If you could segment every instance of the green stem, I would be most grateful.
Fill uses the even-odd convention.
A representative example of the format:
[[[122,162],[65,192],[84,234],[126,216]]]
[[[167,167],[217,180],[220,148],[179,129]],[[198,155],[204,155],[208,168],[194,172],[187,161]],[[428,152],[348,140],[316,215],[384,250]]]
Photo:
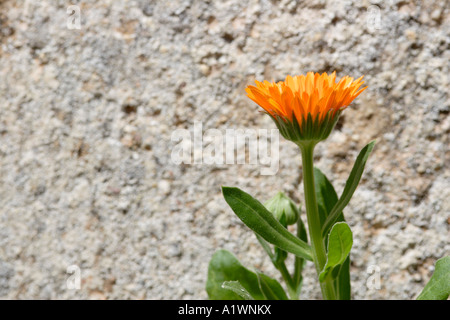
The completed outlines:
[[[313,142],[309,143],[304,143],[300,146],[302,155],[303,177],[305,200],[305,204],[309,229],[309,233],[313,256],[314,261],[318,275],[319,275],[326,263],[326,258],[327,260],[325,245],[322,236],[321,227],[316,198],[313,165],[313,155],[315,144],[316,143]],[[336,300],[334,289],[331,281],[326,281],[324,282],[320,282],[322,294],[325,300]]]
[[[296,292],[296,290],[291,276],[284,262],[284,261],[275,266],[277,267],[277,268],[280,272],[287,286],[288,292],[291,299],[298,299]]]

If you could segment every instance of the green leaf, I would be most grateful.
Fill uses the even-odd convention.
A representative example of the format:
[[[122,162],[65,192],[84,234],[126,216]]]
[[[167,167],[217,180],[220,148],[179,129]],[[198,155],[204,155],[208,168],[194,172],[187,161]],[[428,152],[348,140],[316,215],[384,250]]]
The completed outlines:
[[[254,300],[254,299],[248,291],[241,285],[239,281],[225,281],[224,283],[223,281],[222,288],[225,289],[230,290],[245,300]]]
[[[211,259],[208,270],[208,276],[206,288],[210,300],[288,300],[287,295],[278,281],[264,274],[252,272],[244,267],[233,254],[225,250],[218,250]]]
[[[436,263],[435,270],[430,280],[417,298],[417,300],[447,300],[450,294],[450,255],[440,259]]]
[[[284,290],[280,284],[277,280],[273,279],[266,275],[261,273],[258,273],[258,278],[260,287],[265,296],[267,300],[289,300]]]
[[[338,219],[346,205],[348,204],[360,181],[365,165],[370,154],[374,147],[375,141],[372,141],[362,149],[357,158],[354,165],[349,177],[347,181],[342,194],[338,201],[334,206],[322,227],[322,234],[326,236],[331,226],[333,226]]]
[[[328,242],[328,246],[327,261],[322,271],[319,276],[319,280],[322,282],[328,277],[335,279],[339,274],[340,268],[347,258],[349,254],[353,244],[352,233],[349,226],[344,222],[337,222],[332,228],[329,237]]]
[[[212,257],[209,264],[206,288],[208,295],[211,300],[243,300],[242,296],[237,294],[232,290],[228,290],[222,287],[224,282],[234,281],[238,281],[253,299],[258,300],[264,300],[265,296],[261,290],[257,274],[245,268],[232,253],[225,250],[218,250]]]
[[[351,294],[350,271],[350,256],[348,256],[344,263],[340,266],[339,276],[335,279],[334,284],[338,300],[351,300]]]
[[[296,293],[296,297],[298,297],[302,288],[303,278],[302,274],[304,266],[306,262],[303,258],[299,257],[295,257],[293,281],[296,287],[297,292]],[[307,232],[304,224],[300,217],[297,223],[297,237],[302,240],[306,243],[308,242],[307,236]],[[299,208],[299,212],[301,212],[301,208]]]
[[[279,248],[311,261],[312,261],[311,249],[309,245],[296,237],[280,224],[272,214],[258,201],[248,194],[238,188],[228,187],[222,187],[223,194],[226,201],[230,206],[236,215],[251,229],[265,240]]]
[[[316,196],[318,205],[320,220],[322,225],[337,202],[338,200],[337,194],[334,188],[328,179],[319,169],[315,167],[314,172]],[[350,267],[350,257],[347,258],[340,268],[339,276],[334,281],[334,285],[338,300],[351,300]],[[338,216],[337,222],[345,221],[343,212]]]
[[[330,182],[324,174],[316,167],[314,167],[314,178],[315,184],[316,196],[321,224],[322,225],[324,224],[326,219],[331,211],[338,200],[337,194],[334,188]]]
[[[264,250],[270,258],[273,263],[275,263],[276,259],[275,258],[275,254],[273,253],[269,243],[262,238],[262,237],[255,233],[254,233],[257,239]]]

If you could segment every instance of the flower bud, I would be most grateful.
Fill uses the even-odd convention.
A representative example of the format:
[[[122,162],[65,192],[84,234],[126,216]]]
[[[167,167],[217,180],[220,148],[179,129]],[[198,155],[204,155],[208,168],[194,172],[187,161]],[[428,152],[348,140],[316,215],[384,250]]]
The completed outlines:
[[[270,211],[279,222],[285,226],[295,224],[299,218],[299,211],[294,202],[282,192],[278,192],[275,196],[270,199],[265,203],[265,207]]]

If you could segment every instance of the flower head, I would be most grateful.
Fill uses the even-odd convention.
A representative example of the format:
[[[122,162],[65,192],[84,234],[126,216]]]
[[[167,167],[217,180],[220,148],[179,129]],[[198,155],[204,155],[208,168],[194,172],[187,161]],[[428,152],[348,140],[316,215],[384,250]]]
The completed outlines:
[[[298,144],[304,141],[318,142],[327,138],[338,119],[340,114],[366,87],[359,89],[364,82],[361,77],[355,80],[351,77],[345,76],[336,84],[336,71],[331,74],[309,72],[305,75],[293,76],[288,75],[284,81],[270,83],[266,81],[262,82],[256,81],[256,86],[249,85],[246,89],[248,97],[259,105],[270,115],[285,138]]]

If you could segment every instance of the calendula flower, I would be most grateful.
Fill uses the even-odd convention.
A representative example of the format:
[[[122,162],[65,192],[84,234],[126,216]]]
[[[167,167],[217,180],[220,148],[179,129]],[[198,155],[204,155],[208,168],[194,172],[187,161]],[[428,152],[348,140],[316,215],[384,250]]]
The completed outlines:
[[[345,76],[336,84],[336,71],[331,74],[309,72],[305,75],[293,76],[288,75],[284,81],[271,83],[267,81],[262,82],[256,81],[256,86],[249,85],[246,89],[249,98],[262,107],[267,114],[271,116],[284,137],[300,145],[306,141],[316,143],[327,138],[337,121],[342,111],[362,92],[368,87],[360,88],[364,82],[361,77],[355,80],[351,77]]]

